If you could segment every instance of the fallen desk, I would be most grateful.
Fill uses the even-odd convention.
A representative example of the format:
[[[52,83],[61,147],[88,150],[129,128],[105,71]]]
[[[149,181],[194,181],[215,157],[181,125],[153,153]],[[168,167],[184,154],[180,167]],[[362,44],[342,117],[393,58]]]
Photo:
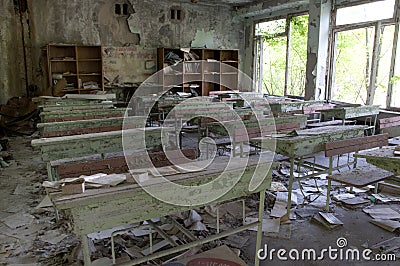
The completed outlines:
[[[400,156],[395,156],[394,153],[395,146],[386,146],[381,148],[373,150],[359,152],[358,154],[354,154],[355,157],[361,158],[365,158],[367,162],[378,167],[391,172],[395,174],[396,175],[400,175]]]
[[[275,138],[269,137],[260,137],[251,139],[250,142],[258,146],[262,149],[270,150],[290,158],[290,175],[288,191],[288,201],[287,212],[290,213],[292,187],[294,180],[294,170],[295,160],[298,159],[301,161],[303,157],[315,154],[324,150],[324,144],[328,142],[353,138],[364,136],[364,131],[366,127],[358,125],[359,126],[332,126],[302,130],[297,131],[298,136],[288,137],[279,137]],[[314,174],[301,177],[302,179],[314,176],[316,175]]]
[[[227,174],[229,178],[217,182],[213,187],[218,190],[232,186],[232,189],[221,197],[208,203],[195,206],[179,206],[166,203],[153,197],[137,184],[123,185],[105,189],[87,190],[83,194],[69,195],[49,194],[57,210],[63,211],[71,222],[74,232],[82,237],[83,252],[85,265],[91,265],[87,234],[94,232],[112,228],[121,225],[139,222],[157,217],[161,217],[203,206],[214,204],[242,197],[255,193],[260,193],[259,213],[258,222],[227,231],[201,240],[199,239],[184,245],[172,248],[168,250],[131,261],[129,265],[138,264],[167,254],[171,254],[188,249],[194,246],[218,239],[250,228],[258,225],[256,251],[261,247],[262,227],[261,221],[264,209],[265,190],[271,187],[271,168],[273,164],[269,158],[261,158],[257,156],[252,156],[247,163],[244,172],[234,167],[224,171],[225,167],[228,160],[245,160],[247,159],[220,157],[215,158],[213,163],[204,170],[199,172],[189,172],[168,176],[169,180],[178,184],[192,186],[206,183],[216,179],[223,171]],[[165,185],[158,181],[151,185],[161,194],[175,195],[184,200],[188,198],[204,200],[209,198],[212,192],[202,189],[196,194],[181,195],[170,191],[165,191]],[[249,185],[257,168],[257,177],[263,179],[259,186],[250,192]],[[260,265],[256,254],[255,259],[255,265]],[[241,176],[237,184],[234,179]]]

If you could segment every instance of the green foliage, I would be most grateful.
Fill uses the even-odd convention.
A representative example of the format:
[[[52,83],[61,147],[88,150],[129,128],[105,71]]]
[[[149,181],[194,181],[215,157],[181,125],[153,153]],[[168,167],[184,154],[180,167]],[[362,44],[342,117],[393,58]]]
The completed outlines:
[[[269,94],[282,95],[284,94],[286,59],[286,46],[287,42],[286,31],[287,22],[285,19],[261,23],[259,25],[258,34],[264,37],[264,61],[263,85],[265,92]],[[305,81],[305,74],[307,54],[308,17],[309,15],[290,17],[291,29],[291,35],[289,51],[290,55],[288,90],[288,94],[293,95],[304,95]]]
[[[394,75],[390,80],[390,84],[394,84],[393,85],[398,83],[399,79],[400,81],[400,76],[398,76]]]

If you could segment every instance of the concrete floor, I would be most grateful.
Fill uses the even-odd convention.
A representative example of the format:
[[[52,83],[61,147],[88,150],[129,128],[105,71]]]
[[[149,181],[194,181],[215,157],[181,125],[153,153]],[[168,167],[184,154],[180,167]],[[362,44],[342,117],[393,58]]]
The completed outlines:
[[[0,265],[25,264],[35,265],[44,253],[41,251],[55,247],[37,240],[46,230],[57,229],[54,213],[37,214],[33,209],[43,197],[40,187],[41,182],[46,178],[45,164],[41,161],[39,151],[33,151],[30,145],[31,138],[18,137],[10,138],[11,152],[15,159],[10,167],[0,170],[0,221],[12,215],[24,213],[32,215],[36,218],[32,224],[14,229],[0,222]],[[360,210],[350,210],[334,205],[334,213],[345,225],[333,231],[329,231],[319,225],[310,222],[310,218],[302,220],[298,218],[292,224],[291,239],[274,238],[263,236],[263,246],[267,243],[269,249],[277,249],[284,248],[288,250],[292,248],[302,249],[307,248],[313,248],[318,251],[329,246],[336,248],[336,240],[340,237],[346,238],[348,242],[348,247],[354,247],[363,250],[365,245],[369,246],[398,235],[398,233],[391,233],[369,223],[370,217]],[[323,264],[330,265],[399,265],[394,262],[353,262],[325,260],[316,262],[308,261],[291,261],[283,262],[276,258],[272,261],[262,261],[260,265],[319,265]],[[255,246],[255,232],[246,232],[251,238],[242,250],[243,257],[253,262]],[[395,210],[400,211],[400,204],[390,204],[389,206]],[[184,138],[184,143],[192,144],[195,138]],[[7,243],[11,245],[7,250]]]

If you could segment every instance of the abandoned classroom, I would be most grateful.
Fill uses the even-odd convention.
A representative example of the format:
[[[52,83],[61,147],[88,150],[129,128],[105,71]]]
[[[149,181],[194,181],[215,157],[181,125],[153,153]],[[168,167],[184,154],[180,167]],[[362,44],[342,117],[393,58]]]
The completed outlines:
[[[125,0],[0,0],[0,233],[0,265],[322,265],[398,265],[400,252],[400,0]]]

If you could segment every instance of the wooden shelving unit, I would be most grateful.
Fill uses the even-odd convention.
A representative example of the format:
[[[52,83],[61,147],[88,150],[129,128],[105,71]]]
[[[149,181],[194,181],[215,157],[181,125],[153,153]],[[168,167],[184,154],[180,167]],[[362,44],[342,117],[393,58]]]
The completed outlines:
[[[60,80],[64,78],[67,82],[67,87],[62,91],[67,92],[87,93],[96,90],[104,90],[104,88],[102,54],[101,46],[68,45],[47,45],[47,51],[48,65],[49,83],[53,86]]]
[[[195,89],[200,96],[208,96],[211,91],[238,90],[238,71],[239,59],[238,50],[204,49],[191,49],[190,52],[195,55],[195,58],[186,56],[183,50],[171,48],[158,48],[157,53],[157,60],[158,70],[163,70],[160,82],[163,86],[165,91],[167,90],[189,92],[191,87]],[[181,59],[181,64],[174,65],[173,63],[180,60],[170,60],[172,52],[175,57]]]

